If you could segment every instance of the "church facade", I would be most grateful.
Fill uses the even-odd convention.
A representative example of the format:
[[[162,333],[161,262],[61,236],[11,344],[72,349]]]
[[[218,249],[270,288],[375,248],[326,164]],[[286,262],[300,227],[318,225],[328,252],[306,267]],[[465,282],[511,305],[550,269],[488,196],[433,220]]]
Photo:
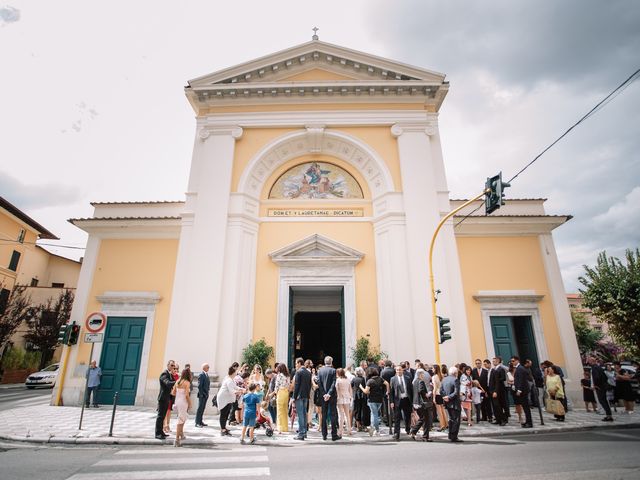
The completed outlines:
[[[428,252],[430,239],[440,219],[463,201],[449,198],[437,116],[449,88],[444,75],[316,40],[190,81],[184,91],[197,116],[190,174],[185,201],[167,202],[96,203],[93,217],[70,220],[89,235],[72,317],[79,324],[90,312],[101,311],[108,317],[104,341],[95,345],[92,356],[103,367],[102,401],[109,404],[114,390],[129,391],[125,403],[154,404],[159,376],[169,358],[197,369],[207,361],[221,375],[249,342],[263,338],[275,348],[275,360],[291,363],[297,355],[316,361],[330,353],[339,365],[347,364],[357,339],[364,336],[395,360],[435,360],[435,346],[429,289]],[[580,379],[581,366],[551,232],[571,217],[546,215],[542,199],[515,199],[490,216],[475,214],[457,225],[474,204],[446,224],[435,244],[434,267],[438,314],[451,319],[452,339],[440,345],[442,362],[450,364],[515,354],[540,362],[549,359],[564,367],[569,377]],[[81,342],[70,350],[62,394],[65,404],[78,402],[83,383],[82,370],[89,361],[90,346]]]

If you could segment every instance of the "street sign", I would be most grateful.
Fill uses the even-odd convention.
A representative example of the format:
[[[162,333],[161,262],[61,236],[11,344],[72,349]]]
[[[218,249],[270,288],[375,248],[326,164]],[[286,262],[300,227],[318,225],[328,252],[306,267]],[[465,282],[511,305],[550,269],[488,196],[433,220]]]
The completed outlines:
[[[99,343],[103,342],[103,338],[104,334],[102,333],[85,333],[84,339],[84,343]]]
[[[86,330],[90,333],[100,333],[105,328],[107,319],[105,314],[101,312],[93,312],[86,318],[85,325]]]

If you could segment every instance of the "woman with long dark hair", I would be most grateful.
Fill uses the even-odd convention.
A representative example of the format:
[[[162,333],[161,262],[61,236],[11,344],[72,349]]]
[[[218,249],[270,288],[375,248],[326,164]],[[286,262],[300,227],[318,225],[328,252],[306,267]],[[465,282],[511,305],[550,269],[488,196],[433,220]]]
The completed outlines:
[[[433,366],[434,375],[432,377],[432,382],[434,390],[436,412],[440,426],[439,431],[446,431],[448,428],[448,417],[440,391],[441,383],[444,377],[441,366],[435,363]],[[446,365],[442,365],[446,368]]]
[[[186,422],[188,415],[188,411],[191,407],[190,391],[192,375],[190,369],[186,368],[181,372],[179,379],[173,386],[172,393],[175,397],[175,405],[177,412],[177,418],[176,435],[174,443],[174,446],[178,447],[181,446],[181,440],[185,439],[184,432],[184,425]]]

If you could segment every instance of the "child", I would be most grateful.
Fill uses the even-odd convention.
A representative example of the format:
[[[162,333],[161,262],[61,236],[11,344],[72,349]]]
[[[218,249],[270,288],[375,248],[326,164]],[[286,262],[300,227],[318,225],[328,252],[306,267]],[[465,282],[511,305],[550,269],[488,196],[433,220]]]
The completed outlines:
[[[473,405],[476,412],[476,420],[479,424],[481,417],[481,406],[483,397],[487,393],[482,389],[478,380],[474,380],[472,389],[471,389]]]
[[[591,386],[591,375],[589,371],[584,371],[584,377],[581,381],[583,392],[583,400],[585,404],[586,411],[590,412],[589,404],[593,405],[593,411],[596,412],[597,408],[594,391]]]
[[[243,418],[243,427],[241,435],[241,444],[245,444],[245,435],[248,426],[249,429],[250,444],[255,444],[254,430],[256,421],[257,406],[260,401],[260,396],[255,393],[257,386],[254,382],[249,385],[249,392],[243,396],[244,411]]]

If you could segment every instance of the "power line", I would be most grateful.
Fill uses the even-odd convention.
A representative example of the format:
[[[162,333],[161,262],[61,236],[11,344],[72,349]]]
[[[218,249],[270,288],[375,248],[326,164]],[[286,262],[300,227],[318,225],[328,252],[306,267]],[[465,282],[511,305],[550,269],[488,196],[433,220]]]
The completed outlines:
[[[640,68],[639,68],[612,91],[582,117],[569,128],[553,142],[544,149],[511,178],[507,183],[510,183],[534,163],[576,127],[603,108],[633,82],[637,79],[640,73]],[[481,202],[480,205],[462,218],[453,228],[457,227],[463,222],[481,208],[483,204]]]
[[[0,239],[0,243],[5,245],[10,244],[26,244],[40,246],[46,246],[73,249],[85,250],[87,248],[85,247],[73,246],[69,245],[55,244],[44,243],[28,242],[25,241],[21,242],[17,240]]]
[[[635,80],[640,72],[640,68],[639,68],[623,82],[597,104],[586,114],[575,123],[534,158],[511,178],[507,183],[510,183],[528,168],[557,143],[576,127],[603,107],[618,94],[631,83]]]

